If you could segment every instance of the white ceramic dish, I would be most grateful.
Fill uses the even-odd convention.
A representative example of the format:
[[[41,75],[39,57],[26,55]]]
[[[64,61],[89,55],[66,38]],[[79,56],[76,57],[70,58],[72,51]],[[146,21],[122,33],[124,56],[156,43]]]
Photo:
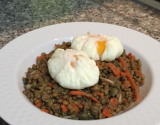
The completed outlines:
[[[17,38],[11,42],[1,49],[0,54],[0,107],[0,116],[6,121],[10,124],[17,125],[57,125],[75,125],[73,124],[80,125],[117,125],[155,125],[160,123],[160,98],[159,100],[160,90],[159,92],[160,86],[159,82],[160,80],[160,60],[159,56],[160,52],[160,44],[155,40],[145,35],[130,29],[118,26],[106,24],[98,23],[81,22],[79,23],[72,23],[60,24],[46,27],[35,30],[28,33]],[[54,44],[59,43],[63,41],[69,41],[75,36],[79,34],[85,34],[88,32],[92,32],[96,34],[102,33],[103,34],[115,36],[119,38],[127,52],[132,52],[136,57],[141,59],[143,66],[142,65],[143,71],[146,77],[145,81],[145,85],[141,87],[140,98],[137,102],[132,104],[125,112],[113,117],[100,120],[81,121],[64,119],[42,112],[32,104],[30,102],[22,93],[23,89],[22,77],[25,76],[25,73],[30,66],[36,62],[35,58],[43,52],[49,53],[54,47]]]

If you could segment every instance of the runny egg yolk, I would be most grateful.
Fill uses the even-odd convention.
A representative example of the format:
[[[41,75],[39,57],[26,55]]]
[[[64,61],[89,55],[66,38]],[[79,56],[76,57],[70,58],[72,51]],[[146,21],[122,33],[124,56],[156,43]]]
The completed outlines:
[[[70,64],[74,69],[75,67],[75,63],[77,62],[71,62]],[[83,56],[81,55],[75,55],[73,56],[77,59],[75,60],[78,60],[78,57],[76,56]]]
[[[103,53],[106,47],[105,44],[107,41],[97,41],[97,50],[99,55],[101,56]]]

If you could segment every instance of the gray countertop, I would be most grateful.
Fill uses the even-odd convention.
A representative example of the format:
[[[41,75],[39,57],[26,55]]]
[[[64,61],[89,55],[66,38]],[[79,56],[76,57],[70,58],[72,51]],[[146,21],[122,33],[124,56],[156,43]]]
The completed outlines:
[[[0,3],[0,49],[12,40],[17,37],[25,33],[41,27],[60,23],[71,22],[99,22],[113,24],[123,26],[132,29],[136,30],[152,37],[160,42],[160,14],[147,8],[146,6],[144,7],[127,0],[45,0],[41,1],[37,0],[1,0]],[[0,120],[0,125],[8,125],[1,118]]]

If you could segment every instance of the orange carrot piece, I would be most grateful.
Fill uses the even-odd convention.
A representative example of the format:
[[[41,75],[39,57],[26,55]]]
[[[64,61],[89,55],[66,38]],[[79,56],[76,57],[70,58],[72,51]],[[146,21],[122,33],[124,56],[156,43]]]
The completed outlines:
[[[133,59],[132,53],[129,53],[127,56],[128,59],[130,56],[130,59]]]
[[[82,109],[84,107],[81,105],[77,105],[79,106],[77,107]]]
[[[37,58],[38,62],[39,61],[43,58],[45,58],[45,56],[40,56],[38,57]]]
[[[43,74],[46,74],[47,70],[47,68],[43,68],[42,71]]]
[[[111,75],[107,78],[110,80],[113,76],[114,75]]]
[[[123,77],[127,75],[123,72],[120,72],[120,75]]]
[[[80,91],[72,91],[68,94],[71,95],[80,95],[87,98],[92,100],[100,104],[100,103],[97,99],[92,96],[91,97],[87,96],[87,93]]]
[[[137,72],[138,72],[140,77],[144,76],[141,71],[137,70]]]
[[[98,61],[96,61],[96,64],[99,68],[99,65]]]
[[[136,102],[139,98],[139,93],[138,89],[131,76],[129,72],[130,71],[126,72],[126,75],[131,84],[132,91],[133,91]]]
[[[58,46],[59,48],[59,44],[55,44],[54,49],[57,49]]]
[[[104,94],[100,92],[98,92],[97,95],[101,96],[101,99],[104,99]]]
[[[37,59],[39,62],[42,58],[46,58],[48,54],[47,54],[43,56],[38,56]]]
[[[103,109],[102,114],[107,117],[112,117],[111,113],[112,109],[110,108],[108,108],[107,104],[106,107]]]
[[[121,57],[118,58],[119,62],[121,62],[123,67],[127,67],[124,61]]]
[[[61,105],[62,110],[64,113],[68,111],[68,109],[66,105]]]
[[[111,97],[110,102],[112,102],[112,104],[115,108],[116,105],[118,105],[118,100],[116,98],[112,98]]]
[[[135,64],[134,57],[133,59],[132,53],[129,53],[127,57],[128,59],[130,57],[131,60],[133,60],[134,69],[137,73],[137,68]]]
[[[141,85],[143,81],[142,79],[139,83]]]
[[[41,56],[36,58],[38,59],[37,60],[39,61],[43,58]]]
[[[110,108],[109,109],[107,105],[103,110],[102,114],[107,117],[112,117],[111,112],[112,110]]]
[[[34,105],[37,107],[41,107],[42,103],[42,101],[40,100]]]
[[[100,103],[96,98],[92,97],[85,97],[90,99],[94,101],[95,101],[95,102],[100,104]]]
[[[77,106],[72,102],[70,103],[76,114],[80,111],[79,110]]]
[[[111,67],[110,68],[113,72],[116,76],[117,75],[121,72],[119,70],[114,64],[110,63],[106,63],[105,66]]]
[[[41,111],[48,113],[49,113],[49,110],[45,109],[41,109]]]
[[[139,98],[139,93],[137,87],[132,78],[130,74],[128,69],[125,71],[126,75],[126,76],[131,84],[132,91],[133,91],[136,102]],[[122,66],[127,67],[123,59],[121,57],[117,59],[120,60],[118,61],[122,63]]]
[[[128,100],[126,98],[125,103],[128,103]]]
[[[118,79],[120,76],[120,74],[116,75],[118,76],[112,75],[111,75],[107,78],[110,80],[113,78],[111,77],[116,77]]]
[[[53,83],[48,83],[48,86],[53,87]]]
[[[106,105],[102,112],[103,115],[107,117],[111,117],[112,116],[111,113],[112,109],[116,106],[118,105],[118,100],[115,98],[111,98],[110,101],[112,103],[112,107],[110,108],[109,109],[108,105]]]
[[[117,80],[120,76],[120,74],[119,74],[116,76]]]

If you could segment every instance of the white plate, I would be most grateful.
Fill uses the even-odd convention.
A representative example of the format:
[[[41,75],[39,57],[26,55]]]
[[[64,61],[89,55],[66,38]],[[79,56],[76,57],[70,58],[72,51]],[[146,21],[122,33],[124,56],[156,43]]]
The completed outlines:
[[[57,125],[83,125],[117,125],[155,125],[160,123],[160,101],[159,97],[160,93],[160,60],[159,56],[160,52],[160,44],[155,40],[145,35],[127,28],[122,27],[113,25],[98,23],[92,23],[84,22],[86,23],[79,22],[81,23],[72,23],[60,24],[46,27],[35,30],[19,37],[14,40],[1,49],[0,54],[0,116],[6,121],[10,124],[17,125]],[[55,43],[60,43],[63,41],[69,41],[75,36],[79,34],[85,34],[88,32],[92,32],[96,34],[102,33],[103,34],[115,36],[119,38],[127,52],[132,52],[136,57],[141,59],[143,66],[142,65],[143,71],[146,77],[145,81],[145,85],[141,87],[140,98],[138,102],[134,103],[130,106],[128,111],[119,115],[113,117],[100,120],[81,121],[64,119],[42,112],[32,104],[28,100],[22,93],[23,89],[22,78],[29,67],[35,62],[35,58],[43,52],[50,52],[53,48]]]

